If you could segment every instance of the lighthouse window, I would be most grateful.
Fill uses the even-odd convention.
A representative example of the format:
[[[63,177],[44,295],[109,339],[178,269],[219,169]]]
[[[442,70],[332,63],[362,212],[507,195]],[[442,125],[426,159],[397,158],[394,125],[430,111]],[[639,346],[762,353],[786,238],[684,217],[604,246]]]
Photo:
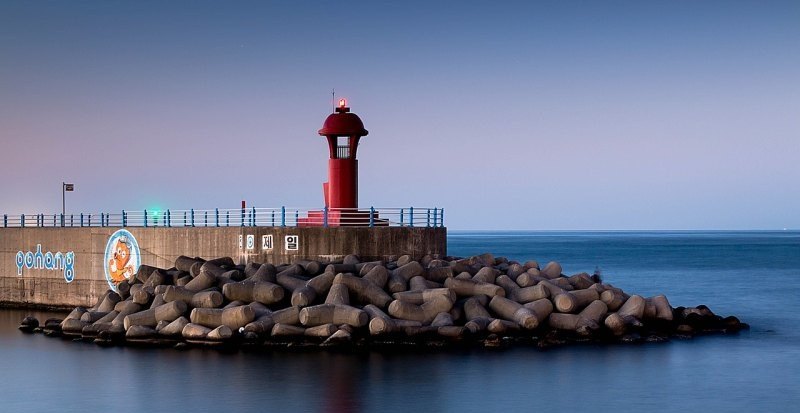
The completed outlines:
[[[339,136],[341,137],[337,137],[337,144],[336,157],[339,159],[348,159],[350,156],[349,137],[343,137]]]

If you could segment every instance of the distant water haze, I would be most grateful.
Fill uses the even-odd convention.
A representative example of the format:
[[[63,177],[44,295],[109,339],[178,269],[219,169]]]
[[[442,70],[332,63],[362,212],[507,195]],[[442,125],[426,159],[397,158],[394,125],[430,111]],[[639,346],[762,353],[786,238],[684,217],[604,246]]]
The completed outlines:
[[[800,121],[800,3],[790,1],[756,2],[710,1],[706,2],[506,3],[456,2],[381,4],[366,2],[303,4],[260,2],[75,2],[53,3],[5,1],[0,10],[0,213],[51,213],[61,210],[61,181],[74,182],[77,190],[67,195],[67,212],[104,212],[137,209],[237,208],[242,199],[256,207],[320,207],[327,170],[327,146],[317,131],[331,110],[331,88],[347,98],[370,132],[359,147],[360,205],[382,207],[445,207],[445,224],[453,229],[800,229]]]

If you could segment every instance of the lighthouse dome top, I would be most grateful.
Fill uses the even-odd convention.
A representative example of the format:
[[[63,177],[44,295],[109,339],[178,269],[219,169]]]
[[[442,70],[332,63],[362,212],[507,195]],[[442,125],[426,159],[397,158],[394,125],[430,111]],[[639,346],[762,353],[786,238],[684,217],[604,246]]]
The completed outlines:
[[[346,99],[341,99],[335,113],[329,115],[324,122],[322,129],[318,131],[319,135],[326,136],[364,136],[368,135],[368,131],[364,127],[363,123],[359,117],[355,114],[350,112],[350,108],[346,106]]]

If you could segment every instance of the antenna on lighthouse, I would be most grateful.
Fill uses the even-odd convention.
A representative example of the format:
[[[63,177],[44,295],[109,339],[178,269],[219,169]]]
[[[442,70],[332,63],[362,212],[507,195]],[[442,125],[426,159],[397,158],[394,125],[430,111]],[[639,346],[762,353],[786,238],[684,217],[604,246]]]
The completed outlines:
[[[335,113],[335,88],[333,88],[332,91],[332,102],[331,100],[332,106],[332,113]]]

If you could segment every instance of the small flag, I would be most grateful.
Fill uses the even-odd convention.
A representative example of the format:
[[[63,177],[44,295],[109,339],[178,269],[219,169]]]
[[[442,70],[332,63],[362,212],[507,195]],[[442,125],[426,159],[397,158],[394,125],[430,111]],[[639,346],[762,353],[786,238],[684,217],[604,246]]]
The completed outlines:
[[[74,191],[74,184],[70,183],[66,183],[68,184],[64,184],[65,190],[65,191],[69,192]]]

